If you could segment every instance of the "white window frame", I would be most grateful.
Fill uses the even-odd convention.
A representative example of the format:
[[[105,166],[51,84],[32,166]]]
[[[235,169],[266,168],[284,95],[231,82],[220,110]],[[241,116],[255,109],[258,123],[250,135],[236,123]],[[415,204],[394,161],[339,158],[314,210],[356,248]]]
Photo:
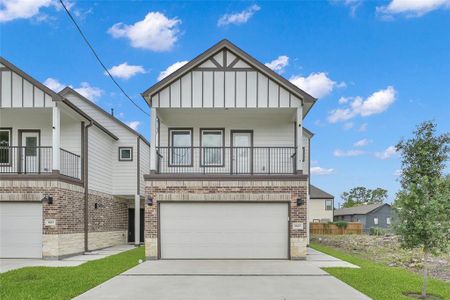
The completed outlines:
[[[128,162],[133,161],[133,147],[119,147],[119,161],[123,161]],[[129,158],[125,158],[122,156],[122,152],[123,150],[127,150],[130,151],[130,156]]]
[[[376,217],[374,217],[373,222],[374,220],[374,225],[378,225],[379,223],[379,219]]]
[[[387,225],[391,225],[391,218],[390,217],[386,217],[386,223]]]

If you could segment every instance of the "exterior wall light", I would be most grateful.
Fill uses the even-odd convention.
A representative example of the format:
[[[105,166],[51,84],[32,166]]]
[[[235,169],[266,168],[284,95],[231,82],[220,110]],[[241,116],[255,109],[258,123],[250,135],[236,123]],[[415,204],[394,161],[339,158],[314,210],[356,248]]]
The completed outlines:
[[[149,196],[146,200],[146,204],[150,206],[154,205],[153,204],[153,198]]]
[[[297,198],[297,206],[302,206],[304,204],[304,200],[300,198]]]
[[[51,196],[45,195],[43,199],[42,197],[41,201],[44,203],[44,202],[48,202],[46,203],[51,205],[52,203],[53,205],[53,197]]]

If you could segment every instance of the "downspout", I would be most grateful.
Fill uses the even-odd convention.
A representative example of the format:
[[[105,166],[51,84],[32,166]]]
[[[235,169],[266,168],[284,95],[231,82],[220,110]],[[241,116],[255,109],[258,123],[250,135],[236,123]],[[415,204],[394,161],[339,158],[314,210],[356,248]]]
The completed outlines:
[[[89,188],[88,181],[88,164],[88,140],[89,142],[88,135],[88,131],[89,127],[93,126],[93,122],[91,119],[90,122],[85,128],[84,141],[84,159],[83,164],[84,176],[83,180],[84,186],[84,249],[86,253],[88,250],[88,232],[89,230],[88,225],[89,219],[88,212],[89,208],[88,195],[88,186]]]

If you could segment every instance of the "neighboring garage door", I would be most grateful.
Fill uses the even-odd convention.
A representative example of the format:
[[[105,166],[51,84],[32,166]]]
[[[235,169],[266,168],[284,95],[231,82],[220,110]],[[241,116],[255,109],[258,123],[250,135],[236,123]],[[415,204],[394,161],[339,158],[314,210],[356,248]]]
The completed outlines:
[[[288,203],[160,203],[160,215],[161,259],[288,259]]]
[[[10,202],[0,202],[0,258],[42,258],[42,203],[30,203],[20,202],[16,203]]]

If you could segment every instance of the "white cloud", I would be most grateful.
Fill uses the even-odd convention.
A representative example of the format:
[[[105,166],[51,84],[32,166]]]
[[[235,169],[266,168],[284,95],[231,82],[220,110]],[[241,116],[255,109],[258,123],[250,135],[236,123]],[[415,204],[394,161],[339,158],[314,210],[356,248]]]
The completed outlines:
[[[100,88],[91,86],[88,82],[81,82],[80,87],[73,89],[83,96],[90,100],[94,102],[103,95],[104,91],[101,89]]]
[[[124,79],[128,79],[135,75],[139,74],[143,74],[147,72],[145,70],[142,66],[138,65],[130,65],[126,62],[123,63],[112,67],[108,70],[113,77],[116,77]],[[105,75],[107,75],[106,71],[105,73],[104,71]]]
[[[367,130],[368,123],[363,123],[363,125],[362,123],[358,129],[356,129],[360,132],[363,132]]]
[[[397,14],[404,14],[408,16],[415,16],[419,17],[431,11],[443,8],[443,9],[450,8],[450,0],[392,0],[388,5],[384,6],[380,6],[376,8],[377,13],[386,16]]]
[[[311,173],[311,175],[329,175],[334,173],[334,169],[332,168],[324,168],[317,166],[315,167],[311,167],[310,171]]]
[[[372,142],[372,141],[366,138],[359,140],[356,142],[354,144],[355,147],[362,147],[366,146]]]
[[[364,154],[367,152],[360,150],[349,150],[345,151],[338,149],[334,151],[333,155],[337,157],[346,157],[359,156]]]
[[[157,79],[159,81],[166,77],[183,66],[187,63],[189,62],[187,61],[180,61],[171,65],[165,70],[160,72],[160,73]]]
[[[271,62],[265,64],[267,67],[274,71],[279,71],[277,72],[282,73],[284,72],[284,68],[288,65],[289,61],[289,57],[284,55],[280,56]]]
[[[347,107],[342,109],[340,108],[333,110],[329,113],[328,120],[331,123],[335,123],[341,121],[345,121],[350,119],[358,115],[364,117],[372,115],[381,113],[388,109],[391,104],[395,101],[397,91],[391,86],[386,87],[388,88],[375,92],[366,99],[365,100],[361,97],[354,97],[352,102]]]
[[[138,128],[141,124],[141,122],[139,121],[132,121],[125,123],[131,128],[135,130],[138,130]]]
[[[347,102],[351,99],[348,97],[340,97],[338,101],[339,104],[344,104],[349,103]]]
[[[217,25],[220,27],[232,24],[236,25],[246,23],[256,12],[260,10],[260,8],[258,5],[254,4],[243,11],[231,14],[226,14],[219,18]]]
[[[395,146],[389,146],[389,147],[385,149],[385,150],[381,152],[377,152],[375,153],[375,157],[377,157],[379,159],[385,160],[390,158],[397,153]]]
[[[178,27],[182,20],[175,18],[170,19],[160,12],[149,12],[144,19],[131,25],[127,25],[122,23],[117,23],[107,30],[115,38],[125,38],[129,39],[132,47],[150,50],[152,51],[159,52],[168,51],[172,49],[179,36],[179,29]]]
[[[40,9],[46,7],[52,6],[52,0],[2,0],[0,2],[1,6],[0,13],[0,22],[6,22],[11,21],[17,19],[27,19],[36,16],[40,13]]]
[[[61,83],[56,79],[52,78],[48,78],[44,81],[44,85],[45,85],[52,90],[56,92],[58,92],[62,90],[66,85],[65,85]]]
[[[398,169],[394,171],[394,176],[401,176],[402,174],[402,170],[400,169]]]
[[[343,83],[337,83],[329,78],[327,74],[323,72],[317,73],[311,73],[309,76],[305,77],[297,75],[292,76],[289,80],[295,85],[313,96],[317,98],[323,97],[331,93],[334,88],[341,86],[342,88]]]
[[[345,123],[343,127],[345,130],[349,130],[349,129],[353,128],[354,124],[353,122],[348,122],[346,123]]]
[[[18,19],[26,19],[35,18],[38,22],[47,20],[49,17],[48,15],[41,12],[41,9],[51,7],[59,11],[63,8],[62,7],[58,0],[0,0],[0,23],[5,22],[12,21]],[[67,0],[63,2],[69,11],[75,4]]]

